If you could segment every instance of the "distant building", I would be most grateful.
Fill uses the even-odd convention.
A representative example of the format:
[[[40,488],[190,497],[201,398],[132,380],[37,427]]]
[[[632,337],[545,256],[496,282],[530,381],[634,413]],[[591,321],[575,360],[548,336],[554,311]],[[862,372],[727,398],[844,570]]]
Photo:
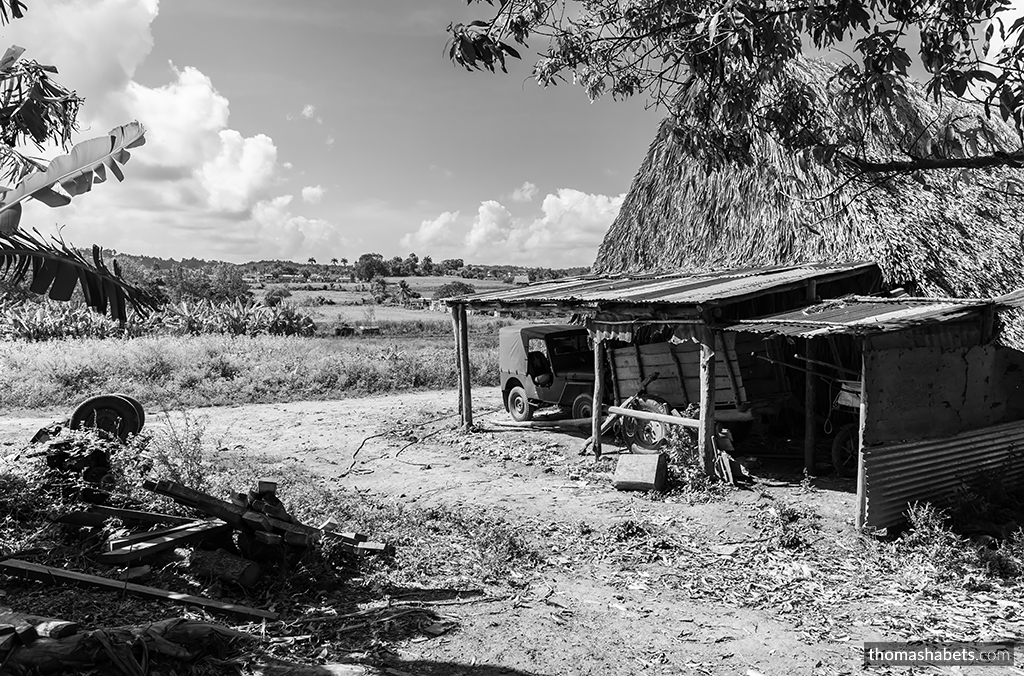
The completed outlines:
[[[517,286],[522,286],[529,285],[530,281],[528,275],[518,275],[513,278],[512,283]]]

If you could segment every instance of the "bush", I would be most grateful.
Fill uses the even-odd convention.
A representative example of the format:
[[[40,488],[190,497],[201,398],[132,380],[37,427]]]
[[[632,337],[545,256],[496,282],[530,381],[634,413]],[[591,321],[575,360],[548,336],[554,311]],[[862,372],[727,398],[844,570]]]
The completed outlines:
[[[475,287],[467,283],[459,281],[454,281],[441,286],[434,292],[434,300],[472,294],[476,291]]]
[[[285,299],[291,297],[292,293],[287,287],[277,287],[268,291],[263,300],[263,304],[269,307],[277,307]]]

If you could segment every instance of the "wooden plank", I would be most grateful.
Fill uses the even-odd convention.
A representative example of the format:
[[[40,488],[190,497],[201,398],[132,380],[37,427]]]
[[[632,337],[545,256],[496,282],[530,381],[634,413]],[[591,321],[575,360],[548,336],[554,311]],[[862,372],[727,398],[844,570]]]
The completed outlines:
[[[468,324],[465,305],[459,305],[460,322],[460,371],[465,375],[460,381],[462,392],[463,429],[468,432],[472,427],[473,421],[471,395],[471,377],[469,351]]]
[[[688,403],[692,401],[688,391],[685,374],[682,367],[678,352],[675,350],[671,350],[670,353],[672,357],[676,375],[683,398]]]
[[[608,365],[614,403],[619,406],[622,402],[621,395],[621,391],[618,380],[615,363],[610,352],[606,350],[606,361]]]
[[[105,544],[107,551],[123,548],[133,543],[145,541],[157,537],[177,532],[190,526],[199,525],[205,521],[196,519],[184,525],[169,527],[141,533],[115,538],[110,538]]]
[[[102,527],[105,523],[107,518],[102,515],[83,511],[76,511],[61,515],[54,519],[55,522],[70,525],[94,528]]]
[[[89,507],[88,511],[110,517],[114,517],[126,522],[131,522],[153,524],[176,524],[181,525],[195,522],[194,518],[184,517],[153,512],[117,508],[100,505],[94,505]]]
[[[593,451],[596,458],[600,458],[602,449],[601,444],[601,424],[604,381],[602,365],[604,360],[605,345],[603,341],[595,339],[594,350],[594,383],[592,417],[591,426]]]
[[[700,420],[701,424],[698,430],[698,445],[704,460],[704,469],[707,476],[713,478],[715,474],[715,464],[718,456],[714,441],[715,437],[716,373],[716,360],[714,350],[714,336],[710,329],[702,330],[700,384]]]
[[[0,561],[0,571],[9,575],[48,583],[90,587],[102,589],[115,593],[128,593],[136,596],[203,608],[210,611],[234,615],[251,621],[276,620],[279,615],[268,611],[219,601],[203,597],[195,596],[127,582],[123,582],[78,572],[55,568],[16,559],[10,559],[5,561]]]
[[[639,345],[633,344],[636,360],[636,366],[638,374],[638,378],[643,381],[644,375],[644,365],[642,357],[641,349]]]
[[[205,538],[230,531],[231,527],[225,522],[218,520],[202,523],[184,527],[176,532],[156,536],[152,539],[131,543],[124,547],[99,554],[96,559],[102,563],[117,565],[122,565],[141,558]]]

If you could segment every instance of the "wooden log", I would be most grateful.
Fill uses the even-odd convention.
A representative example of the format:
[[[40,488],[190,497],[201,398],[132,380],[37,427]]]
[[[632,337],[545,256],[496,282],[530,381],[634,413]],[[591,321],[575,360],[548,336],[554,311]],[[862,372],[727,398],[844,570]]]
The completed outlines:
[[[15,626],[31,625],[35,627],[36,634],[40,637],[55,638],[62,638],[73,635],[79,631],[80,627],[79,623],[12,611],[10,608],[0,608],[0,624],[11,628],[9,632],[0,630],[0,634],[15,632]]]
[[[451,305],[450,310],[452,319],[453,335],[455,343],[455,356],[456,370],[458,385],[457,389],[458,395],[458,411],[460,416],[460,420],[464,425],[463,412],[463,381],[464,375],[460,358],[461,340],[461,334],[459,326],[459,309],[458,305]]]
[[[861,398],[858,429],[858,460],[857,483],[857,508],[855,516],[855,526],[858,530],[862,530],[866,524],[867,498],[867,492],[864,451],[865,434],[868,428],[869,415],[878,415],[870,408],[875,405],[873,393],[869,388],[870,382],[867,367],[867,361],[862,354],[861,371]]]
[[[601,443],[601,414],[604,391],[603,365],[605,346],[602,340],[595,338],[594,345],[594,381],[591,436],[595,458],[600,458],[602,450]]]
[[[272,612],[197,596],[169,591],[128,582],[124,582],[78,572],[55,568],[15,559],[0,561],[0,572],[13,576],[54,584],[94,587],[116,593],[129,593],[137,596],[204,608],[209,611],[234,615],[250,621],[276,620],[278,615]]]
[[[127,523],[167,524],[182,525],[196,521],[192,518],[146,511],[117,508],[100,505],[93,505],[87,510],[91,513],[100,514],[108,518],[117,518]]]
[[[714,443],[715,433],[715,371],[716,361],[714,335],[710,329],[704,329],[701,333],[700,391],[700,425],[698,429],[698,447],[702,454],[705,473],[710,477],[715,477],[715,466],[718,456]]]
[[[619,407],[609,407],[609,412],[617,415],[672,424],[698,429],[701,427],[701,421],[697,419],[687,418],[676,416]]]
[[[96,559],[101,563],[119,565],[135,561],[141,558],[230,531],[231,527],[225,522],[218,520],[214,520],[183,527],[175,532],[156,536],[150,539],[131,543],[124,547],[99,554]]]
[[[263,543],[275,546],[279,546],[284,544],[284,538],[279,534],[271,533],[263,531],[257,531],[253,534],[256,540]]]
[[[276,480],[266,478],[258,479],[257,486],[257,493],[262,497],[268,495],[276,495],[278,484]]]
[[[262,573],[261,567],[256,563],[230,553],[222,549],[211,551],[193,549],[187,561],[192,574],[209,578],[215,578],[244,587],[251,587],[258,581]]]
[[[613,486],[619,491],[641,491],[664,490],[667,479],[667,459],[663,453],[655,454],[624,454],[619,456],[613,479]]]
[[[816,365],[812,362],[807,362],[807,371],[804,376],[805,384],[805,390],[804,403],[805,407],[804,416],[804,438],[803,442],[804,460],[804,470],[807,475],[815,475],[815,454],[816,432],[817,431],[815,410],[817,377],[815,373]],[[805,341],[805,350],[809,357],[814,347],[813,339],[807,337]]]
[[[462,390],[463,427],[468,432],[473,426],[473,419],[471,395],[471,377],[469,351],[468,324],[465,305],[460,303],[459,308],[460,320],[459,324],[460,332],[460,350],[459,354],[460,364],[460,370],[464,375],[460,382]]]
[[[543,420],[521,421],[523,422],[499,420],[490,422],[494,425],[514,429],[547,429],[570,428],[579,428],[592,424],[592,418],[579,418],[577,419],[549,420]]]
[[[269,660],[262,664],[255,664],[249,665],[255,676],[374,676],[386,674],[405,674],[405,672],[390,669],[385,672],[373,667],[356,664],[341,664],[307,665],[293,663],[276,660]]]

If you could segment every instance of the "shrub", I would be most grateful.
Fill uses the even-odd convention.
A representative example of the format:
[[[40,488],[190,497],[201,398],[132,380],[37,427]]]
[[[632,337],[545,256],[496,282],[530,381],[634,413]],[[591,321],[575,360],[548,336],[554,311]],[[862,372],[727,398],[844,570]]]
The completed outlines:
[[[284,299],[291,297],[292,293],[287,287],[275,287],[267,292],[263,299],[263,304],[269,307],[275,307],[281,304]]]

